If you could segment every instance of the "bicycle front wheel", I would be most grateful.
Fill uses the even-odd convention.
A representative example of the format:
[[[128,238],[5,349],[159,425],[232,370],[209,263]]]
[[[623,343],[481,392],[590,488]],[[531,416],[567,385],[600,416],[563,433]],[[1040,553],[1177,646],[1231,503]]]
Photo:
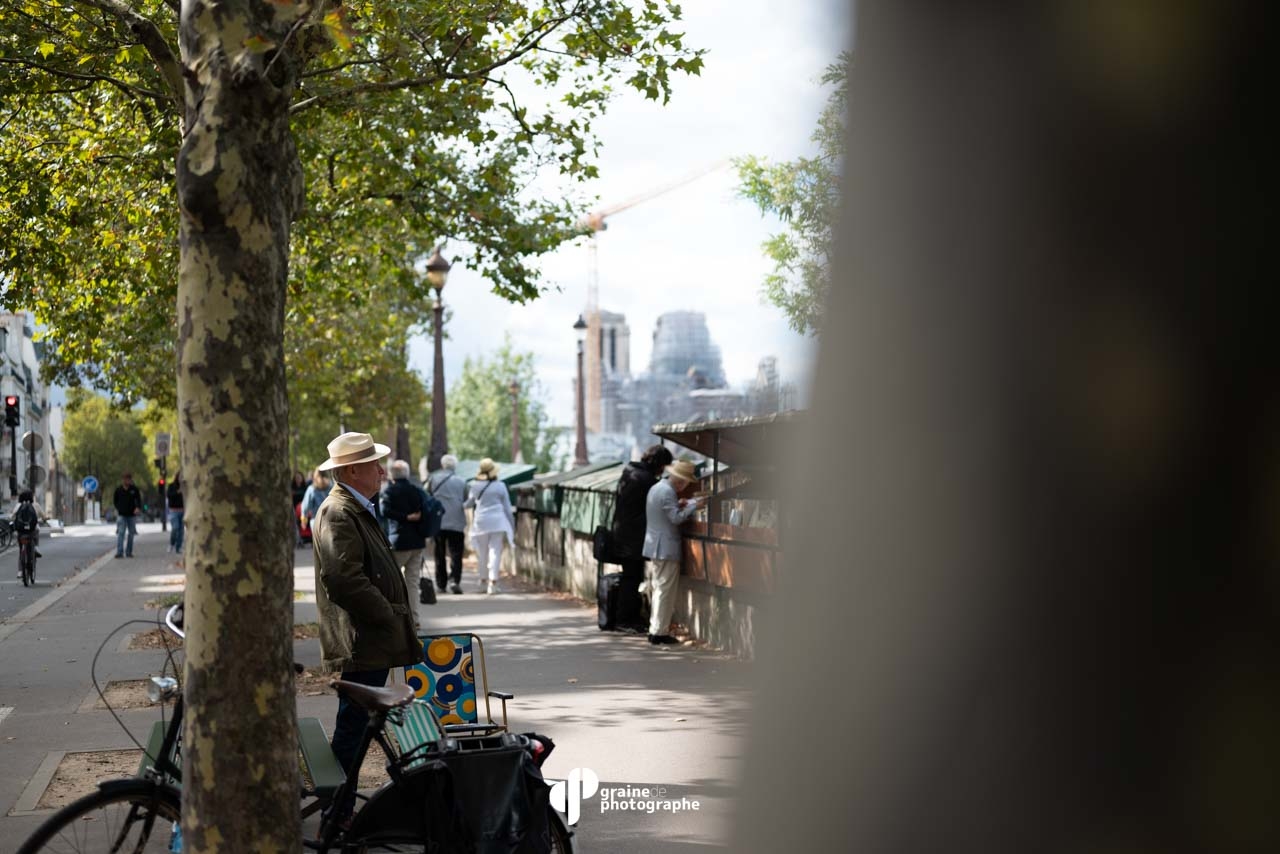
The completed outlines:
[[[62,808],[41,825],[19,850],[17,854],[65,854],[105,854],[109,852],[135,852],[139,854],[162,854],[169,851],[173,827],[180,817],[180,797],[177,791],[165,785],[142,779],[115,781],[104,784],[101,789]]]

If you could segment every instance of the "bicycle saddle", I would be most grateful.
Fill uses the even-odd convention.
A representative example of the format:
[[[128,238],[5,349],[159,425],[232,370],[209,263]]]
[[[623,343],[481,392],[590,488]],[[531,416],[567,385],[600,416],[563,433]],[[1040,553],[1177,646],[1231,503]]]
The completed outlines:
[[[414,690],[407,685],[397,684],[382,688],[378,688],[338,679],[330,681],[329,685],[368,711],[375,712],[388,710],[408,705],[414,698]]]

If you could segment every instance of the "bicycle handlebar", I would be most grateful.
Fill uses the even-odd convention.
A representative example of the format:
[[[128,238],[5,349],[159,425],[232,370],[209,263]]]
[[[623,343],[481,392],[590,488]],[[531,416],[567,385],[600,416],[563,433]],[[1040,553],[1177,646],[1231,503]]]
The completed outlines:
[[[165,617],[165,624],[171,631],[179,637],[185,639],[185,634],[182,628],[183,618],[182,619],[183,604],[177,604],[170,608]],[[177,616],[175,620],[175,613]]]

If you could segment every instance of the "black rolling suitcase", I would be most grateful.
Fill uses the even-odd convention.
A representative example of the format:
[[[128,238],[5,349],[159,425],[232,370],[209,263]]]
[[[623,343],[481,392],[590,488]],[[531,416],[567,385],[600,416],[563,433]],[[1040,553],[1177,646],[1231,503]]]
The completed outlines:
[[[603,574],[603,562],[598,562],[597,574],[598,622],[599,629],[603,631],[614,631],[619,628],[617,620],[620,595],[620,584],[622,577],[621,573],[615,573]]]

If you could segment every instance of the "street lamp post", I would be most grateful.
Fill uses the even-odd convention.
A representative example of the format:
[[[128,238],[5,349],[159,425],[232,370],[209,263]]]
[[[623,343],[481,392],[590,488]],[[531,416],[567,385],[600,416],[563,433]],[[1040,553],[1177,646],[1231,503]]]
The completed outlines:
[[[428,460],[428,471],[439,469],[442,456],[446,453],[448,448],[447,435],[442,337],[443,314],[442,291],[452,264],[440,254],[441,246],[436,246],[426,265],[426,273],[429,284],[435,291],[433,310],[434,353],[432,396],[432,429]]]
[[[584,379],[583,375],[584,341],[588,325],[580,314],[573,327],[577,338],[577,409],[576,442],[574,458],[574,467],[580,467],[588,465],[589,461],[586,439],[585,414]]]
[[[523,463],[519,434],[519,414],[518,397],[520,389],[519,383],[513,378],[508,386],[508,390],[512,403],[512,460],[516,463]]]

